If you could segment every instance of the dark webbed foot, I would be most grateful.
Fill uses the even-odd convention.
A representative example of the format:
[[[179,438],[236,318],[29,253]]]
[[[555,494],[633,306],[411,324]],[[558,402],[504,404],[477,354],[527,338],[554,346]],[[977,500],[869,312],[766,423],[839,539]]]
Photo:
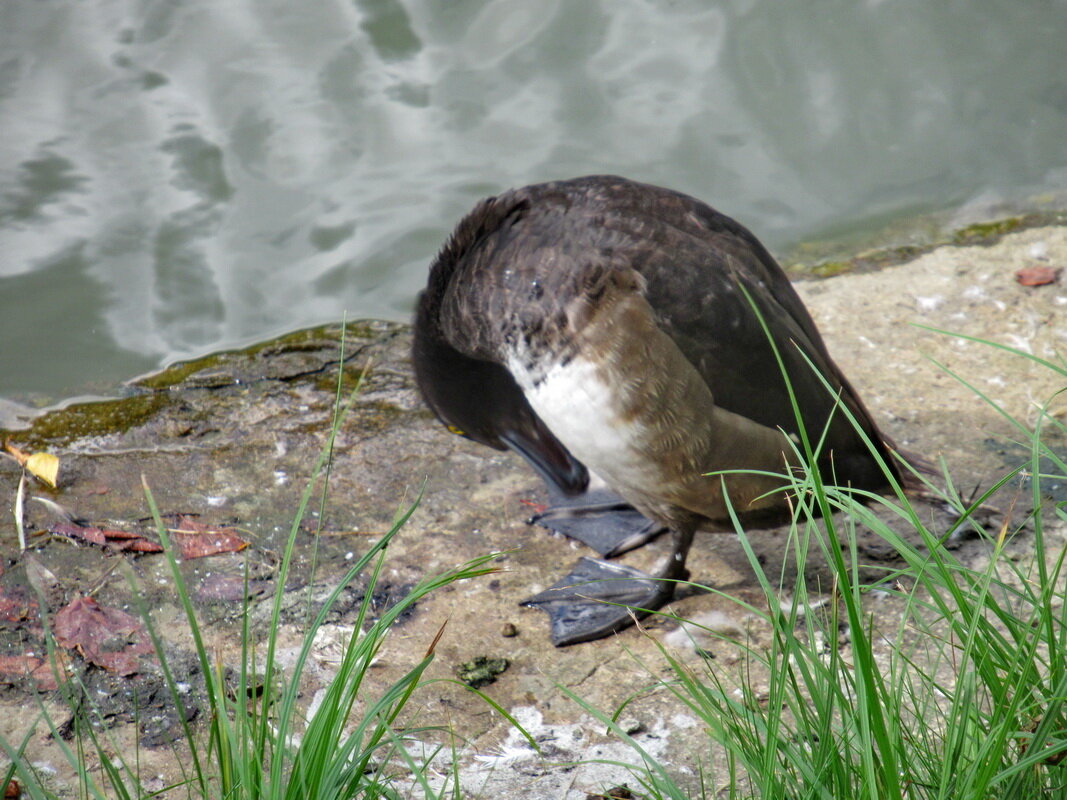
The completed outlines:
[[[551,587],[524,601],[521,605],[536,606],[549,613],[552,642],[557,646],[565,646],[604,637],[627,627],[667,603],[674,595],[675,581],[655,577],[630,567],[582,557],[568,575]]]
[[[600,489],[586,492],[576,497],[567,497],[560,492],[550,491],[551,507],[531,517],[528,521],[584,543],[605,558],[615,557],[647,543],[667,530],[664,526],[647,518],[618,496],[608,490]]]

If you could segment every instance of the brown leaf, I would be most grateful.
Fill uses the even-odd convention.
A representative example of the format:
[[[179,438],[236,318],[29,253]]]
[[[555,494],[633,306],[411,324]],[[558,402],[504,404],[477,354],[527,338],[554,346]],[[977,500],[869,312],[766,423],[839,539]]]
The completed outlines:
[[[98,528],[76,525],[72,523],[55,523],[49,530],[53,533],[71,538],[78,539],[102,546],[106,546],[107,540],[103,530]]]
[[[138,656],[152,652],[153,648],[147,634],[136,618],[120,610],[99,605],[93,598],[79,596],[56,614],[54,625],[55,640],[64,647],[76,650],[90,662],[121,675],[129,675],[138,672],[140,668]]]
[[[56,523],[49,529],[52,533],[86,541],[97,545],[120,551],[148,552],[152,553],[164,551],[162,546],[145,538],[142,534],[134,532],[77,525],[72,523]]]
[[[0,586],[0,620],[7,622],[20,622],[37,616],[38,605],[36,601],[18,594],[14,594]]]
[[[34,670],[41,666],[44,661],[43,659],[35,656],[25,655],[8,656],[0,655],[0,677],[0,681],[10,676],[25,677],[31,675]]]
[[[164,548],[158,543],[139,537],[138,538],[129,540],[116,548],[125,551],[132,552],[155,553],[163,552]],[[113,544],[110,540],[108,544]]]
[[[15,656],[0,656],[0,683],[11,683],[20,679],[28,679],[33,681],[39,691],[55,691],[58,687],[55,675],[47,658],[29,655],[17,655]],[[61,653],[57,653],[57,666],[61,671],[65,670],[66,665]]]
[[[179,516],[177,527],[170,532],[179,547],[183,558],[188,560],[223,553],[239,552],[248,546],[249,542],[241,538],[233,528],[211,526],[200,522],[191,516]]]
[[[1015,278],[1018,283],[1022,285],[1031,287],[1036,286],[1047,285],[1056,282],[1061,269],[1052,267],[1039,265],[1019,269],[1015,274]]]

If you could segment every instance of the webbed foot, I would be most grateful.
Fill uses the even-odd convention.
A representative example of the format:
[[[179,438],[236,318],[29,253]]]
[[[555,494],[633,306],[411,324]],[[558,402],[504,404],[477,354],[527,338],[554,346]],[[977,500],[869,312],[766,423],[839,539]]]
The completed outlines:
[[[549,613],[551,638],[555,646],[564,646],[601,638],[623,629],[667,603],[674,594],[675,582],[655,577],[633,568],[586,557],[582,557],[567,576],[547,589],[521,603],[528,606],[536,606]]]
[[[647,518],[615,494],[603,489],[587,491],[576,497],[567,497],[558,492],[550,491],[551,507],[531,517],[527,524],[535,524],[582,542],[606,558],[615,557],[647,543],[668,529],[664,526]]]

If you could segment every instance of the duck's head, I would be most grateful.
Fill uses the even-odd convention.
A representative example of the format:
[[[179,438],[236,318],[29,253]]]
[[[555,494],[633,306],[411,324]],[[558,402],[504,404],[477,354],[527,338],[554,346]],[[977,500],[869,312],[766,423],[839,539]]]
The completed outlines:
[[[569,496],[579,494],[588,486],[588,471],[557,439],[533,410],[522,391],[509,372],[501,365],[467,356],[449,345],[440,330],[435,304],[426,292],[419,297],[414,334],[413,361],[417,385],[426,403],[450,432],[499,450],[511,449],[525,458],[544,479]]]

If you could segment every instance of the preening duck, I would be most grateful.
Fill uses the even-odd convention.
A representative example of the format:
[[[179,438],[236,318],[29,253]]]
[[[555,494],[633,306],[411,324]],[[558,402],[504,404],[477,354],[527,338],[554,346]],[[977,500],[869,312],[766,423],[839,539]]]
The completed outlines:
[[[777,262],[746,228],[690,196],[613,176],[592,176],[525,187],[483,200],[458,226],[433,263],[416,311],[413,358],[418,386],[427,404],[450,430],[497,449],[510,448],[524,457],[555,491],[600,509],[601,552],[619,552],[666,527],[672,534],[671,556],[656,576],[606,561],[584,558],[568,576],[530,601],[550,612],[553,642],[561,646],[605,636],[632,623],[630,608],[653,610],[671,600],[677,580],[686,579],[685,561],[696,530],[733,531],[724,489],[743,524],[766,525],[782,521],[789,509],[782,473],[798,463],[791,440],[799,426],[775,350],[784,364],[805,428],[821,445],[818,465],[829,481],[877,492],[902,476],[888,444],[844,375],[832,360],[808,312]],[[651,522],[638,518],[610,494],[585,498],[591,472]],[[751,470],[742,474],[708,475],[725,470]]]

